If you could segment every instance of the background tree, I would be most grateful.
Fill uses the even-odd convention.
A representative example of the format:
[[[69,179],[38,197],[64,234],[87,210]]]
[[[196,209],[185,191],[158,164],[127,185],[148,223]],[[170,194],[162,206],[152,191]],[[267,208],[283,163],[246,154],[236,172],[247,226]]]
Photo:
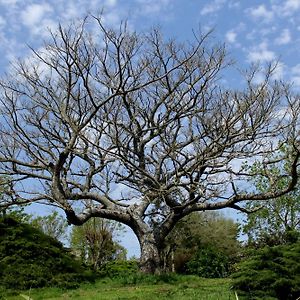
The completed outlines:
[[[244,225],[243,226],[243,231],[248,237],[248,244],[254,246],[263,246],[267,245],[272,246],[296,240],[300,233],[300,199],[299,188],[298,186],[292,191],[276,199],[271,199],[262,203],[255,201],[248,203],[246,207],[254,212],[248,215]],[[265,192],[271,189],[269,180],[267,178],[271,172],[278,174],[280,173],[284,173],[284,169],[288,166],[284,165],[279,168],[274,169],[267,172],[266,171],[267,166],[263,166],[262,164],[256,164],[251,167],[256,169],[256,175],[258,170],[261,174],[253,179],[255,188],[261,192]],[[280,188],[286,185],[287,178],[283,177],[275,183]]]
[[[71,246],[75,253],[80,256],[83,261],[87,264],[92,266],[94,270],[98,269],[105,263],[109,261],[118,259],[125,260],[126,258],[126,251],[118,242],[113,239],[118,231],[122,230],[122,225],[112,221],[96,218],[92,218],[87,222],[79,227],[73,227],[71,235]]]
[[[170,271],[170,266],[174,263],[174,270],[180,272],[196,274],[202,277],[226,277],[230,272],[231,266],[237,261],[240,254],[241,246],[238,240],[239,226],[232,220],[224,217],[220,214],[216,212],[197,212],[186,217],[177,224],[167,238],[164,254]]]
[[[90,18],[66,28],[59,27],[41,51],[33,51],[33,58],[18,63],[8,75],[0,81],[0,119],[0,173],[11,176],[16,184],[11,193],[15,198],[11,201],[1,201],[1,207],[32,202],[50,203],[64,210],[69,223],[80,226],[93,217],[111,219],[127,225],[134,231],[140,243],[141,251],[141,269],[145,272],[158,272],[162,264],[160,257],[166,237],[180,219],[195,211],[217,210],[227,207],[244,211],[243,203],[249,201],[264,201],[284,195],[295,187],[297,180],[297,165],[300,157],[298,136],[300,103],[299,98],[291,93],[288,86],[272,79],[272,68],[267,68],[265,78],[258,84],[254,81],[257,70],[246,72],[244,88],[237,91],[223,86],[220,80],[223,71],[228,65],[224,46],[212,45],[208,35],[195,34],[195,41],[180,43],[170,39],[166,41],[157,29],[145,34],[130,31],[123,22],[117,31],[105,26],[100,18]],[[269,192],[253,192],[244,183],[253,174],[239,167],[241,161],[262,161],[271,165],[275,165],[287,159],[291,162],[290,167],[284,174],[273,175]],[[270,154],[278,152],[284,143],[291,145],[289,151],[275,161],[270,159]],[[282,175],[288,180],[281,189],[276,183]]]
[[[243,232],[247,234],[248,238],[243,257],[240,263],[236,264],[237,272],[233,274],[234,281],[233,282],[234,288],[239,290],[241,295],[247,295],[251,297],[257,297],[275,299],[293,299],[299,297],[299,265],[298,261],[299,253],[300,206],[299,201],[299,189],[297,185],[294,190],[276,199],[271,199],[262,203],[255,201],[247,203],[246,207],[253,212],[247,216],[246,222],[243,226]],[[270,174],[283,174],[290,163],[286,162],[279,165],[275,168],[262,163],[256,163],[251,166],[245,167],[254,171],[255,175],[251,180],[255,189],[261,192],[267,192],[272,188],[270,185]],[[285,185],[287,179],[282,176],[276,183],[279,188]],[[286,145],[280,150],[285,154],[287,147]],[[272,159],[277,159],[275,154]]]
[[[30,216],[24,212],[26,205],[21,205],[16,207],[12,206],[8,206],[0,207],[0,217],[4,218],[8,215],[14,219],[20,222],[29,222],[30,218]],[[11,193],[12,188],[12,183],[8,176],[1,176],[0,179],[0,202],[10,202],[14,198],[12,194]]]
[[[30,225],[40,230],[46,234],[46,235],[50,236],[55,239],[62,242],[66,241],[66,240],[68,236],[67,228],[68,226],[67,222],[64,217],[57,212],[58,211],[53,211],[52,213],[46,216],[43,216],[31,217],[30,221]]]
[[[7,176],[1,176],[0,179],[0,196],[1,202],[9,202],[8,196],[9,198],[9,192],[8,192],[10,189],[10,182]],[[1,215],[3,216],[6,214],[6,210],[10,208],[8,207],[1,207],[0,210]]]

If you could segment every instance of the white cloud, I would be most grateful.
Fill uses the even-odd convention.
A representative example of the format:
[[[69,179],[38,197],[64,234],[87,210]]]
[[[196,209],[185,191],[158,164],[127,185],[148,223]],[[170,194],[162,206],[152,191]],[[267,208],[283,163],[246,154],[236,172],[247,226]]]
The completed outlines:
[[[21,19],[24,25],[34,30],[36,26],[40,26],[41,23],[47,14],[52,12],[53,11],[52,7],[49,4],[46,3],[42,4],[32,4],[27,6],[25,10],[21,13]]]
[[[285,2],[280,5],[273,5],[273,8],[272,6],[274,13],[276,13],[279,17],[286,16],[284,17],[292,15],[297,12],[300,8],[300,0],[286,0]]]
[[[64,14],[63,16],[65,20],[69,20],[76,19],[78,16],[78,10],[77,6],[76,6],[72,4],[74,3],[68,2],[64,8]]]
[[[275,53],[272,51],[268,49],[268,44],[265,42],[263,42],[256,47],[252,48],[251,52],[250,50],[248,56],[248,60],[251,62],[258,62],[271,61],[275,59],[276,57]]]
[[[106,0],[105,4],[108,6],[113,7],[117,5],[117,0]]]
[[[142,14],[155,14],[160,12],[165,9],[170,7],[171,5],[171,1],[169,0],[136,0],[137,4],[142,6],[140,7]]]
[[[295,66],[291,68],[291,73],[294,75],[299,75],[300,77],[300,64],[299,64],[295,65]]]
[[[231,31],[228,31],[225,35],[226,40],[230,43],[235,43],[236,41],[237,33],[233,30],[229,30]]]
[[[278,62],[275,67],[272,74],[272,78],[275,80],[279,80],[284,78],[285,72],[286,67],[284,63],[280,62]]]
[[[206,5],[201,9],[200,14],[203,15],[214,13],[221,9],[225,3],[227,1],[225,0],[215,0]]]
[[[284,5],[284,9],[287,11],[292,11],[292,12],[299,9],[300,7],[300,0],[287,0]]]
[[[15,5],[19,2],[21,1],[19,0],[0,0],[0,4],[7,5]]]
[[[28,55],[22,58],[22,61],[26,67],[26,70],[28,74],[33,74],[36,72],[38,73],[40,78],[44,79],[46,75],[50,75],[51,68],[45,63],[38,58],[37,56],[30,52]],[[49,61],[50,56],[46,49],[43,47],[40,48],[35,50],[45,61]],[[18,60],[14,60],[12,63],[12,70],[14,70],[15,69],[14,64],[18,64]],[[55,72],[53,72],[52,75],[55,76]],[[22,79],[22,76],[19,78]]]
[[[120,23],[121,19],[117,11],[110,11],[112,12],[105,13],[103,17],[103,21],[110,26],[118,26]]]
[[[296,88],[300,87],[300,76],[293,76],[291,79],[291,81],[295,87],[298,87]]]
[[[20,56],[24,53],[24,44],[20,44],[19,42],[20,41],[15,38],[8,38],[4,36],[1,36],[0,38],[1,46],[0,50],[2,50],[1,48],[5,49],[4,54],[5,57],[8,62],[10,62],[14,61]],[[6,67],[8,68],[11,66],[7,65]]]
[[[262,73],[262,72],[259,72],[255,73],[252,83],[253,82],[255,84],[259,85],[260,84],[265,80],[265,74]]]
[[[0,28],[6,25],[6,21],[1,15],[0,18]]]
[[[275,39],[275,43],[279,45],[283,45],[288,44],[291,40],[291,34],[289,29],[283,29],[279,37]]]
[[[293,84],[295,87],[300,88],[300,64],[298,64],[296,65],[290,69],[291,78],[290,80]]]
[[[265,5],[262,4],[257,7],[253,8],[250,8],[248,11],[252,17],[257,18],[255,19],[260,19],[265,22],[268,22],[272,20],[274,15],[273,11],[267,10],[265,6]]]
[[[241,3],[238,1],[232,1],[228,3],[228,7],[231,9],[238,9],[239,8]]]

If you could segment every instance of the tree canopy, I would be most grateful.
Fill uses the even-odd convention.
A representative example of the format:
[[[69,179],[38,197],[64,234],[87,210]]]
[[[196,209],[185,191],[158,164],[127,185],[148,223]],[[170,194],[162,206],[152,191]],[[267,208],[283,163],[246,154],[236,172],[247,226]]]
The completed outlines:
[[[131,31],[125,22],[116,30],[107,26],[100,17],[87,17],[81,22],[58,28],[40,51],[33,50],[33,56],[16,64],[10,73],[0,80],[0,173],[11,176],[14,183],[10,190],[11,199],[1,200],[0,206],[4,208],[16,204],[38,202],[54,205],[64,210],[69,223],[80,226],[94,216],[118,221],[131,227],[137,236],[141,246],[141,268],[146,272],[156,272],[161,265],[160,254],[165,238],[179,220],[193,211],[216,210],[228,207],[246,212],[243,203],[249,201],[262,201],[281,196],[295,188],[298,176],[297,169],[300,154],[298,133],[299,127],[300,105],[299,97],[292,93],[288,85],[274,80],[272,76],[272,66],[266,69],[264,79],[259,83],[254,79],[258,70],[252,69],[245,74],[243,88],[231,89],[222,84],[221,78],[229,64],[224,45],[213,44],[209,34],[195,34],[195,40],[181,43],[174,39],[166,40],[158,29],[143,33]],[[254,174],[240,167],[244,161],[275,165],[286,159],[291,163],[284,173],[270,176],[270,190],[263,192],[255,191],[244,184]],[[271,159],[271,153],[277,153],[282,144],[290,144],[289,151],[275,160]],[[280,188],[275,182],[283,175],[287,180]]]

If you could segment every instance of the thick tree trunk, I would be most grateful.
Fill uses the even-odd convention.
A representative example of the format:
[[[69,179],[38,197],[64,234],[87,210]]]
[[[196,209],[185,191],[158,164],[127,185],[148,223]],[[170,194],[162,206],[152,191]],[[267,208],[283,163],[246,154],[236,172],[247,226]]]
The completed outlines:
[[[160,274],[161,272],[161,258],[159,249],[160,249],[158,244],[153,235],[153,233],[146,233],[139,239],[140,241],[141,252],[140,265],[140,271],[144,273],[151,274]]]

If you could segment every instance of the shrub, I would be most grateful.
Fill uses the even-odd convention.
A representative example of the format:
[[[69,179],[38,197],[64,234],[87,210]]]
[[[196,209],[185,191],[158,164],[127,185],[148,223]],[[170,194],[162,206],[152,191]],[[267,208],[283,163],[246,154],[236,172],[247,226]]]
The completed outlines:
[[[86,273],[85,268],[78,262],[74,258],[62,245],[61,243],[29,225],[21,223],[11,218],[2,218],[0,221],[0,281],[3,286],[8,289],[26,289],[36,287],[52,286],[69,287],[76,287],[79,282],[92,279],[91,275]]]
[[[222,278],[227,276],[229,271],[229,261],[228,256],[221,253],[216,249],[212,247],[208,247],[206,248],[200,248],[195,254],[192,259],[188,261],[186,265],[187,269],[187,273],[197,275],[201,277],[210,278]]]
[[[99,271],[100,272],[98,272],[101,277],[108,277],[112,278],[124,276],[128,276],[137,273],[139,268],[138,267],[138,262],[135,260],[127,260],[129,261],[119,260],[121,261],[115,260],[117,261],[110,261],[103,265]]]
[[[233,274],[234,283],[233,284],[233,288],[240,291],[243,294],[250,295],[255,299],[270,297],[283,300],[296,299],[300,296],[300,263],[299,259],[300,255],[300,242],[297,243],[263,248],[252,252],[247,259],[239,264],[237,273]]]

